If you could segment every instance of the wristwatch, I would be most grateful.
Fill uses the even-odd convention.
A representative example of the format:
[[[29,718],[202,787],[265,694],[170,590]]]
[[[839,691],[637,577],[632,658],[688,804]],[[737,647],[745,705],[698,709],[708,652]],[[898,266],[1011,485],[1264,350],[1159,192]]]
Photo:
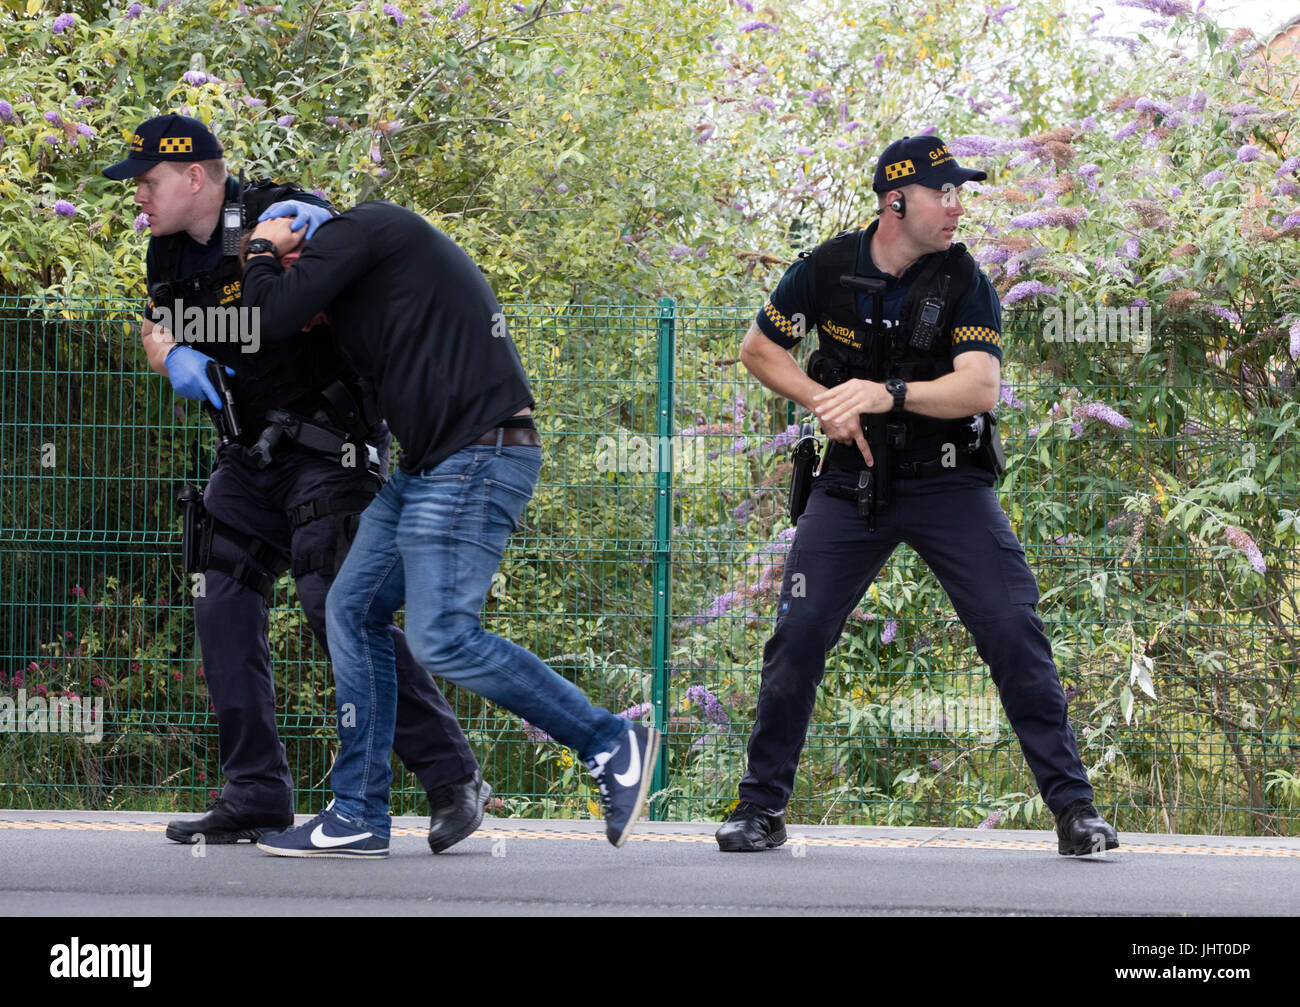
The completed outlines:
[[[892,395],[894,400],[893,413],[899,413],[903,412],[907,389],[907,385],[902,379],[896,377],[885,380],[885,389]]]
[[[266,238],[254,238],[247,243],[246,250],[246,255],[249,256],[268,253],[278,258],[278,250],[272,241]]]

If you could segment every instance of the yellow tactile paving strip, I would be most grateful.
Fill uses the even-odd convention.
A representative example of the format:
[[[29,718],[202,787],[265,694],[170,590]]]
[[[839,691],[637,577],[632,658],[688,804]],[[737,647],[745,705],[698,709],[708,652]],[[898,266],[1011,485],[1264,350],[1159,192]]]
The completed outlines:
[[[1008,850],[1055,852],[1056,842],[994,839],[943,838],[939,837],[928,839],[877,837],[869,838],[802,836],[791,830],[789,843],[817,847],[873,848],[930,848]],[[1197,845],[1181,843],[1124,843],[1122,835],[1119,853],[1178,854],[1300,858],[1300,849],[1262,845],[1252,846]],[[106,831],[162,833],[165,829],[164,823],[32,820],[0,820],[0,830]],[[492,839],[606,841],[602,832],[490,827],[475,832],[472,837]],[[714,837],[709,833],[652,832],[631,835],[630,842],[714,844]],[[392,836],[425,836],[425,829],[399,827],[392,830]]]

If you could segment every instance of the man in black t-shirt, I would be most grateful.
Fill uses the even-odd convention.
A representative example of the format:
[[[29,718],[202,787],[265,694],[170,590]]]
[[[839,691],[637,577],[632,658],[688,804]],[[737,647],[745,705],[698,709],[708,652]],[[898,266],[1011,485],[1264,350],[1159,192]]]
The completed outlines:
[[[252,234],[243,281],[245,303],[260,307],[262,340],[275,344],[293,336],[323,310],[344,354],[376,391],[378,402],[403,450],[399,470],[362,515],[356,540],[326,602],[338,702],[340,748],[330,776],[336,800],[308,824],[258,843],[261,850],[282,856],[386,856],[389,842],[389,761],[395,701],[392,650],[380,628],[404,605],[406,630],[417,660],[429,670],[511,710],[577,751],[597,780],[604,803],[608,840],[619,847],[631,832],[647,798],[658,748],[658,732],[600,709],[529,651],[483,630],[478,617],[507,543],[534,488],[542,462],[541,442],[530,415],[535,403],[499,304],[478,268],[449,237],[409,210],[384,202],[368,202],[323,223],[288,273],[277,260],[303,240],[286,217],[264,221]]]
[[[324,199],[293,186],[254,184],[244,189],[226,170],[222,147],[203,123],[185,115],[163,115],[144,122],[133,135],[127,159],[102,171],[110,180],[136,179],[136,200],[152,229],[146,259],[150,308],[143,325],[143,343],[151,369],[166,375],[179,395],[208,403],[220,418],[226,409],[207,372],[214,359],[224,365],[242,431],[224,439],[204,493],[186,492],[186,570],[194,575],[195,619],[209,692],[217,717],[224,787],[202,817],[168,823],[167,838],[181,843],[250,841],[293,824],[294,782],[276,726],[268,608],[274,581],[291,568],[302,610],[321,644],[325,646],[325,598],[355,530],[356,516],[374,496],[386,471],[388,434],[381,421],[360,406],[354,421],[337,412],[365,400],[356,375],[339,354],[322,350],[318,335],[301,334],[274,347],[262,346],[256,319],[241,309],[237,258],[229,251],[242,230],[275,200],[286,200],[318,223],[332,214]],[[451,710],[427,674],[415,664],[400,631],[388,626],[401,670],[397,752],[428,791],[432,817],[428,842],[436,853],[476,830],[491,792]],[[310,419],[318,432],[333,428],[340,447],[375,448],[374,465],[346,465],[342,453],[308,447],[287,435],[258,449],[258,441],[275,411]],[[316,351],[305,358],[296,344],[311,338]]]

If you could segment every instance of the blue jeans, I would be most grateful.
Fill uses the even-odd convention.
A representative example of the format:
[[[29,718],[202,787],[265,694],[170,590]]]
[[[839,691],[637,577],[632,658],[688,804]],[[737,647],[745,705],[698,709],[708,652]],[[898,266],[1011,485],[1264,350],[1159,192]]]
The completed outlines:
[[[337,695],[339,751],[330,775],[337,811],[382,837],[389,836],[390,755],[396,719],[396,668],[390,623],[396,610],[406,605],[406,638],[417,662],[433,674],[468,689],[521,716],[585,758],[616,747],[630,726],[627,721],[591,704],[583,693],[527,650],[483,630],[478,617],[507,542],[533,492],[542,461],[541,447],[472,445],[417,475],[397,471],[361,516],[358,533],[326,600],[327,627]]]

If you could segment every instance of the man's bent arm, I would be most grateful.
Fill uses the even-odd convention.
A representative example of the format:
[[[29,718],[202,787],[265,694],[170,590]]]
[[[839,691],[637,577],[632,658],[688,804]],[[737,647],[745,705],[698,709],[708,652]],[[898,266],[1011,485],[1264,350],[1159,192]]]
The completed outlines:
[[[359,275],[373,265],[368,260],[368,242],[362,226],[346,213],[322,224],[315,238],[304,243],[302,254],[291,270],[285,270],[272,255],[250,255],[245,262],[241,299],[244,306],[257,307],[262,341],[272,343],[290,338],[304,327]]]
[[[163,327],[155,325],[152,321],[145,319],[142,324],[142,341],[150,368],[157,373],[164,376],[168,374],[165,364],[166,356],[176,344],[172,338],[170,331]]]
[[[806,375],[790,352],[768,338],[756,324],[752,324],[743,340],[740,353],[740,361],[763,385],[777,394],[795,402],[809,410],[813,409],[812,398],[826,388]]]
[[[905,403],[905,411],[942,419],[956,419],[994,409],[998,401],[1000,389],[1000,362],[994,354],[978,351],[966,351],[956,356],[953,361],[954,371],[934,380],[909,382]]]

